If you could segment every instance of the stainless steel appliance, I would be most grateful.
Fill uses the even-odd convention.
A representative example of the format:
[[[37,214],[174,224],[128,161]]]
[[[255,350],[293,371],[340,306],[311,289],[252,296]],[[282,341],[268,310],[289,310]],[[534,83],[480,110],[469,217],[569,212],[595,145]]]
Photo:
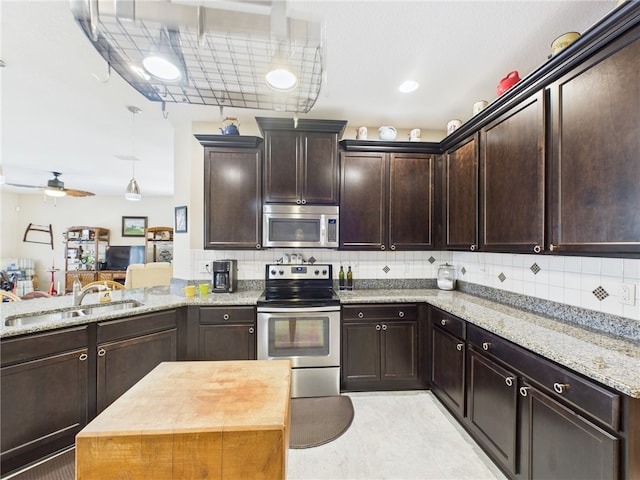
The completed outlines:
[[[220,260],[212,262],[212,292],[219,293],[231,293],[237,291],[237,260]]]
[[[305,264],[301,265],[281,264],[266,265],[265,284],[265,291],[258,301],[257,310],[257,356],[258,360],[277,359],[289,359],[292,363],[292,397],[311,397],[340,395],[340,301],[333,289],[332,266],[327,264]]]
[[[263,247],[306,248],[338,248],[339,222],[339,206],[282,205],[263,205]]]

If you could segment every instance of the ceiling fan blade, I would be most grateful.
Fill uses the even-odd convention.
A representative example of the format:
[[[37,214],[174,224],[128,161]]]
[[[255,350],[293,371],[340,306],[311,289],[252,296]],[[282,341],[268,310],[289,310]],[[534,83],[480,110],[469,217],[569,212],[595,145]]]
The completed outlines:
[[[15,187],[24,188],[38,189],[42,189],[46,188],[45,186],[37,185],[33,185],[19,184],[6,182],[4,185]]]
[[[76,197],[82,197],[92,196],[96,195],[92,192],[74,189],[70,189],[64,188],[65,193],[69,196]]]

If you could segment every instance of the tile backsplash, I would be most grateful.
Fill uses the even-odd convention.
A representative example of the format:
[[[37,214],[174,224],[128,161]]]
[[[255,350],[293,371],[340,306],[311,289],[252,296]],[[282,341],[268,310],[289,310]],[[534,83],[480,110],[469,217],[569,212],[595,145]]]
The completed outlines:
[[[260,251],[226,251],[192,250],[190,260],[191,279],[209,279],[211,275],[203,271],[202,264],[218,259],[229,258],[238,259],[239,280],[263,280],[265,264],[275,262],[285,254],[301,253],[304,259],[315,258],[316,263],[332,263],[336,278],[340,265],[352,267],[354,279],[407,279],[436,278],[438,267],[447,261],[455,266],[457,279],[467,282],[614,315],[640,320],[640,259],[559,256],[441,251],[413,251],[387,252],[316,250],[269,249]],[[620,284],[631,285],[635,292],[635,305],[620,304]]]

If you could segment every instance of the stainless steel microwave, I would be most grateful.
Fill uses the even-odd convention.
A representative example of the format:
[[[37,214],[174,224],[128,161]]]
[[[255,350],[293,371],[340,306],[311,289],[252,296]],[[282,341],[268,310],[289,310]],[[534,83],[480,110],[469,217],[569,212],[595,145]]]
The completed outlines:
[[[276,205],[263,205],[263,247],[302,248],[338,248],[339,222],[339,206],[333,206],[285,205],[280,204]]]

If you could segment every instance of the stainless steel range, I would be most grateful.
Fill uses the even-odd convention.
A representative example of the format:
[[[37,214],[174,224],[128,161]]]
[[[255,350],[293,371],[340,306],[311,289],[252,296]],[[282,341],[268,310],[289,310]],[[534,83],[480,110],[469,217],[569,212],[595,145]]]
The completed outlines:
[[[266,265],[265,284],[265,291],[258,301],[257,310],[257,356],[258,360],[273,359],[290,359],[292,363],[292,397],[311,397],[340,395],[340,301],[333,289],[332,264],[307,264],[301,265],[273,264]]]

